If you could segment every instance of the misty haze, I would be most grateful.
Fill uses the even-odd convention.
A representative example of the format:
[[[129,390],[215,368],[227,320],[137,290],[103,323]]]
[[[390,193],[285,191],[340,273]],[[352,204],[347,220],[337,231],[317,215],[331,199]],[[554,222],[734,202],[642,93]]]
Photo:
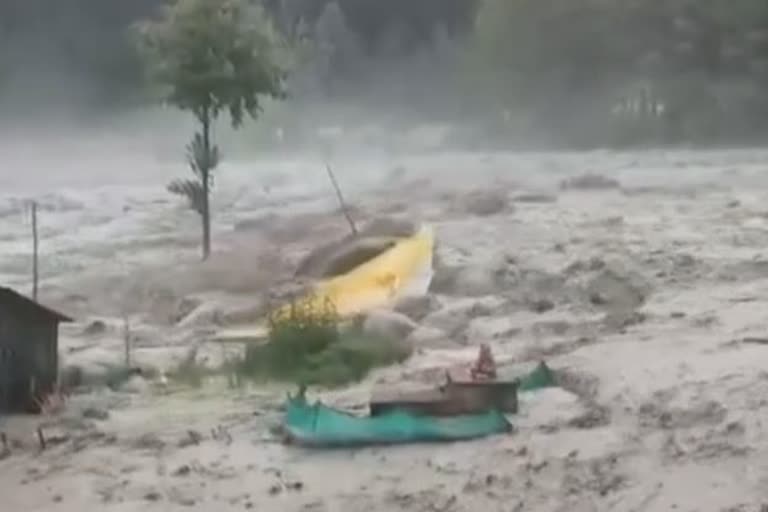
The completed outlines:
[[[765,512],[768,508],[767,433],[768,301],[768,3],[749,0],[0,0],[0,511],[297,511],[306,512],[643,511]]]

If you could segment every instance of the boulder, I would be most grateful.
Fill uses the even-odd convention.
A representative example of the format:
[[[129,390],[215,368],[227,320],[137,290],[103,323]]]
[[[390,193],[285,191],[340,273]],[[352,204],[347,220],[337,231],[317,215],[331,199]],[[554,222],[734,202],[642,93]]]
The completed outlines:
[[[392,311],[382,310],[374,310],[366,315],[362,324],[363,332],[368,335],[386,338],[396,340],[401,340],[405,338],[419,326],[416,323],[403,314]]]
[[[462,267],[458,266],[440,265],[435,265],[433,277],[430,284],[429,291],[434,293],[451,295],[454,292],[457,275],[461,271]]]
[[[631,311],[644,304],[651,291],[649,283],[639,274],[616,264],[607,266],[597,273],[587,284],[587,291],[590,302],[594,305],[602,307],[610,311]]]
[[[490,295],[497,293],[500,289],[499,282],[496,272],[488,266],[472,265],[460,269],[455,276],[453,290],[453,295],[471,297],[476,297]]]
[[[478,297],[496,294],[505,289],[509,280],[506,275],[501,272],[494,261],[487,264],[475,264],[463,266],[450,266],[437,268],[430,287],[431,292],[454,296],[469,297]]]
[[[486,190],[478,190],[468,193],[461,201],[461,210],[465,213],[477,216],[488,216],[495,215],[510,210],[512,206],[509,201],[509,197],[505,190],[491,189]]]
[[[394,311],[405,315],[411,319],[418,322],[439,308],[439,301],[432,295],[427,294],[423,296],[405,297],[396,302],[394,307]]]
[[[94,320],[87,325],[83,330],[83,335],[89,337],[102,335],[106,333],[108,329],[107,325],[104,321],[100,320]]]

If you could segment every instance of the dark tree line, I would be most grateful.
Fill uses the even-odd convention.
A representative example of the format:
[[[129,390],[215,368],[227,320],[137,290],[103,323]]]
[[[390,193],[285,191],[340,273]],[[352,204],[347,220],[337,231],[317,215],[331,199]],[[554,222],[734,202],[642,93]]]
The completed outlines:
[[[163,0],[0,0],[0,49],[0,57],[8,74],[34,68],[61,70],[99,85],[93,93],[94,99],[112,102],[127,98],[135,99],[141,78],[139,64],[126,32],[133,24],[156,14]],[[356,37],[361,56],[369,56],[377,52],[381,42],[391,28],[396,26],[400,52],[407,53],[427,41],[435,24],[445,25],[453,31],[466,30],[472,25],[471,0],[390,0],[383,2],[376,0],[339,0],[345,25]],[[301,27],[314,27],[333,0],[262,0],[288,34],[293,34]]]
[[[635,142],[645,138],[649,143],[670,142],[763,142],[768,131],[768,3],[757,0],[662,0],[651,2],[640,0],[484,0],[474,33],[480,72],[501,101],[526,111],[533,119],[565,137],[587,137],[573,142],[586,144]]]
[[[308,95],[371,103],[373,97],[388,105],[406,104],[452,115],[467,123],[484,119],[498,135],[517,122],[520,130],[554,133],[560,141],[582,145],[673,142],[762,142],[768,133],[768,1],[754,0],[262,0],[284,34],[300,49],[300,64],[288,86],[295,96]],[[33,68],[65,70],[97,85],[91,99],[108,104],[143,101],[140,66],[125,32],[134,22],[150,17],[165,0],[0,0],[0,80]]]

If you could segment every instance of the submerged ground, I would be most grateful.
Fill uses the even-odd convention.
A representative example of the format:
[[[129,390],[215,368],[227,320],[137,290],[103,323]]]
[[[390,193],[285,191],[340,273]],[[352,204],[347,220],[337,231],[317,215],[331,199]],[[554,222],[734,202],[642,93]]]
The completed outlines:
[[[432,223],[437,232],[439,263],[431,299],[405,312],[419,325],[408,337],[417,353],[403,366],[381,370],[350,389],[314,395],[341,407],[364,408],[373,385],[425,385],[439,380],[444,367],[471,363],[481,342],[490,343],[499,361],[514,368],[543,359],[560,373],[563,387],[524,395],[514,434],[467,443],[316,452],[279,445],[270,434],[286,389],[247,386],[233,389],[215,381],[201,388],[185,388],[136,377],[114,391],[96,383],[90,393],[74,395],[64,414],[46,420],[55,444],[38,454],[34,433],[40,418],[4,418],[14,449],[0,464],[0,494],[7,511],[159,510],[434,511],[760,511],[768,507],[768,398],[768,320],[764,317],[768,298],[768,153],[755,151],[707,152],[655,151],[638,153],[518,154],[437,154],[381,160],[340,159],[334,164],[359,222],[392,215]],[[117,186],[90,179],[22,187],[8,177],[0,203],[0,282],[29,290],[29,224],[23,213],[23,200],[34,195],[41,203],[42,299],[78,317],[78,323],[62,328],[62,364],[79,367],[95,379],[124,358],[123,325],[129,325],[134,363],[164,371],[194,352],[200,363],[214,365],[226,355],[220,346],[205,343],[213,329],[257,318],[276,285],[288,280],[298,260],[313,246],[347,232],[320,162],[280,159],[252,164],[230,162],[217,182],[214,260],[197,264],[198,220],[162,188],[168,176],[184,170],[171,162]]]

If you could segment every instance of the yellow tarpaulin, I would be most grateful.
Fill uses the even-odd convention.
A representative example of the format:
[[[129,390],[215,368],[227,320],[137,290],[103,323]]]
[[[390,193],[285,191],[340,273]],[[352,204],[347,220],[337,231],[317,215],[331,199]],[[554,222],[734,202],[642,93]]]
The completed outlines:
[[[434,234],[431,226],[423,226],[416,234],[398,241],[394,246],[345,274],[319,282],[310,294],[298,300],[302,307],[319,313],[327,309],[329,304],[341,318],[348,317],[378,308],[390,306],[403,297],[424,295],[428,290],[433,274],[432,264],[434,247]],[[265,337],[267,332],[266,325],[259,325],[248,328],[222,331],[215,337],[220,341],[243,341]],[[279,317],[290,312],[291,304],[287,304],[273,313],[273,317]]]

